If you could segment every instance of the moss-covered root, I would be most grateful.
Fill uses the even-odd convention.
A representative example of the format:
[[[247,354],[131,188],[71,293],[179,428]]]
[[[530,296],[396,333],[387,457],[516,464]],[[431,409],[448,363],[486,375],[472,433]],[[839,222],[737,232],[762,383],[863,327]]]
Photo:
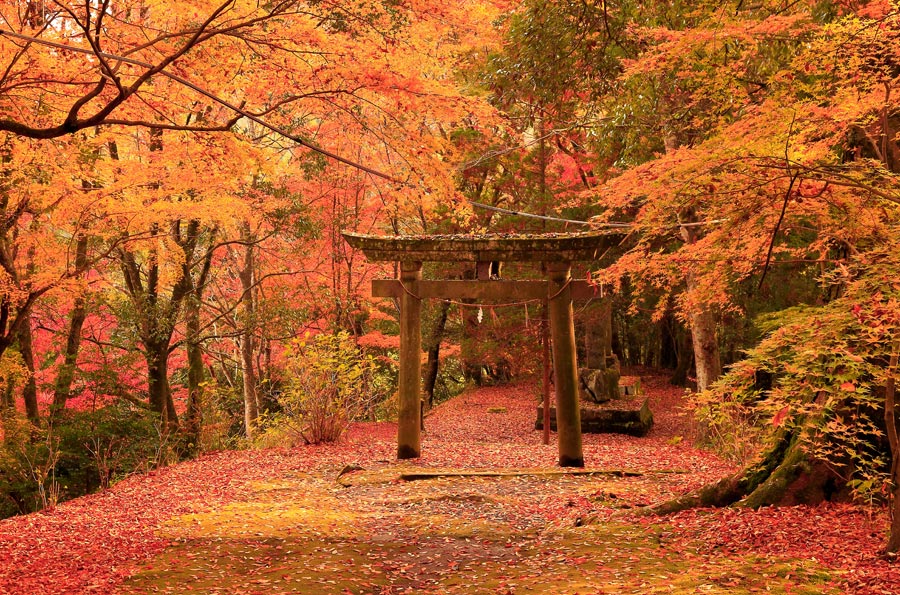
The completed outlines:
[[[806,454],[795,437],[791,441],[780,462],[765,478],[762,482],[757,484],[753,490],[748,492],[745,498],[736,503],[736,505],[755,509],[760,507],[779,504],[797,497],[790,492],[802,490],[821,491],[822,485],[821,478],[812,478],[813,471]],[[798,481],[804,476],[808,476],[811,481],[804,482]]]
[[[693,508],[704,507],[722,507],[731,505],[743,497],[743,493],[739,488],[741,473],[720,480],[674,499],[659,503],[644,509],[644,513],[651,514],[666,515]]]
[[[777,435],[773,446],[753,465],[732,476],[727,477],[678,498],[649,507],[647,512],[663,515],[697,507],[722,507],[734,505],[753,508],[781,503],[790,500],[792,490],[801,486],[804,492],[821,491],[824,481],[822,477],[813,478],[812,482],[797,481],[803,477],[813,475],[812,467],[799,443],[798,432],[781,431]],[[809,500],[817,499],[807,493],[802,499]]]

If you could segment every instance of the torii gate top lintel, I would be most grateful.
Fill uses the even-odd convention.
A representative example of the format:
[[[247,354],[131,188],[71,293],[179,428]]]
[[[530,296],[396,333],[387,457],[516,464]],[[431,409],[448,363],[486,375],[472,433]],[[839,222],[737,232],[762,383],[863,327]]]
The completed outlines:
[[[605,250],[619,241],[622,232],[596,232],[561,234],[518,234],[403,236],[377,236],[343,232],[344,239],[354,248],[361,249],[369,260],[400,262],[399,279],[373,280],[373,297],[392,297],[397,299],[400,312],[400,361],[399,380],[398,459],[418,458],[421,452],[420,427],[421,397],[421,299],[426,298],[484,299],[544,299],[549,315],[557,404],[556,411],[560,466],[584,466],[583,460],[572,300],[578,297],[589,297],[593,289],[586,281],[572,281],[571,262],[598,259]],[[504,281],[492,279],[489,271],[491,261],[546,263],[547,281]],[[477,280],[422,280],[422,262],[476,262]]]
[[[382,236],[343,232],[343,236],[352,247],[362,250],[369,259],[374,261],[463,262],[483,262],[496,261],[515,262],[584,261],[597,259],[604,250],[618,242],[622,236],[621,232],[596,231],[579,233],[447,235],[393,236]]]

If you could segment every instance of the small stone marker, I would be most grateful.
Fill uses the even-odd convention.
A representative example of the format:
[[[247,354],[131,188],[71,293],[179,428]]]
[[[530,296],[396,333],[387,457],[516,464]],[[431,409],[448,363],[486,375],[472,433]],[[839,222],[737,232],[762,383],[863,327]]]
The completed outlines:
[[[628,399],[633,398],[638,395],[642,394],[640,382],[640,377],[622,377],[619,382],[618,390],[622,399]]]

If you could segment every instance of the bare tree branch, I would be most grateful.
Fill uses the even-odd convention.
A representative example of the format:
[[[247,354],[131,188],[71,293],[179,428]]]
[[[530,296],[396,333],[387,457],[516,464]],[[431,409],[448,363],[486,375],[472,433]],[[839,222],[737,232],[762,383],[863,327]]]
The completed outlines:
[[[246,118],[319,154],[377,177],[400,184],[406,183],[380,171],[349,159],[323,148],[297,135],[270,124],[258,116],[212,93],[180,76],[170,73],[164,69],[197,44],[204,30],[220,12],[230,5],[230,1],[221,5],[180,49],[154,65],[147,62],[105,52],[96,51],[32,37],[11,31],[0,29],[0,35],[68,51],[90,55],[146,68],[146,72],[91,116],[81,119],[77,117],[78,111],[89,101],[101,93],[106,84],[106,77],[100,80],[94,90],[78,100],[71,108],[65,122],[59,125],[46,128],[35,128],[13,120],[5,119],[0,120],[0,131],[5,130],[24,137],[39,139],[55,138],[86,128],[106,123],[111,113],[128,98],[133,95],[153,76],[157,74],[164,76],[196,92]],[[194,130],[192,126],[182,126],[178,130]],[[124,124],[129,120],[118,120]]]

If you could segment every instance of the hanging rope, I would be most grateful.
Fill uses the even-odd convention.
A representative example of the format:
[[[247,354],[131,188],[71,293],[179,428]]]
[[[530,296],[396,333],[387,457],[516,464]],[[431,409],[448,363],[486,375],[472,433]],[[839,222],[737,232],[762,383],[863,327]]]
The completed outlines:
[[[577,220],[534,214],[497,207],[473,201],[469,201],[471,205],[481,209],[513,215],[548,221],[561,222],[571,224],[586,226],[592,226],[592,224],[586,221]],[[630,224],[611,224],[611,226],[630,226]]]
[[[508,307],[526,305],[530,303],[541,303],[555,299],[566,289],[570,286],[573,278],[569,278],[559,289],[557,292],[545,298],[535,298],[513,302],[495,303],[476,303],[462,302],[446,298],[436,298],[445,303],[466,307],[481,308]],[[426,299],[412,292],[403,281],[398,280],[400,286],[407,295],[420,301]]]
[[[498,207],[488,205],[470,200],[469,203],[475,207],[491,211],[512,215],[541,220],[558,222],[597,228],[628,229],[639,227],[636,223],[612,222],[593,222],[542,215]],[[727,219],[717,219],[706,221],[679,223],[663,226],[664,229],[694,227],[718,224],[727,222]]]

